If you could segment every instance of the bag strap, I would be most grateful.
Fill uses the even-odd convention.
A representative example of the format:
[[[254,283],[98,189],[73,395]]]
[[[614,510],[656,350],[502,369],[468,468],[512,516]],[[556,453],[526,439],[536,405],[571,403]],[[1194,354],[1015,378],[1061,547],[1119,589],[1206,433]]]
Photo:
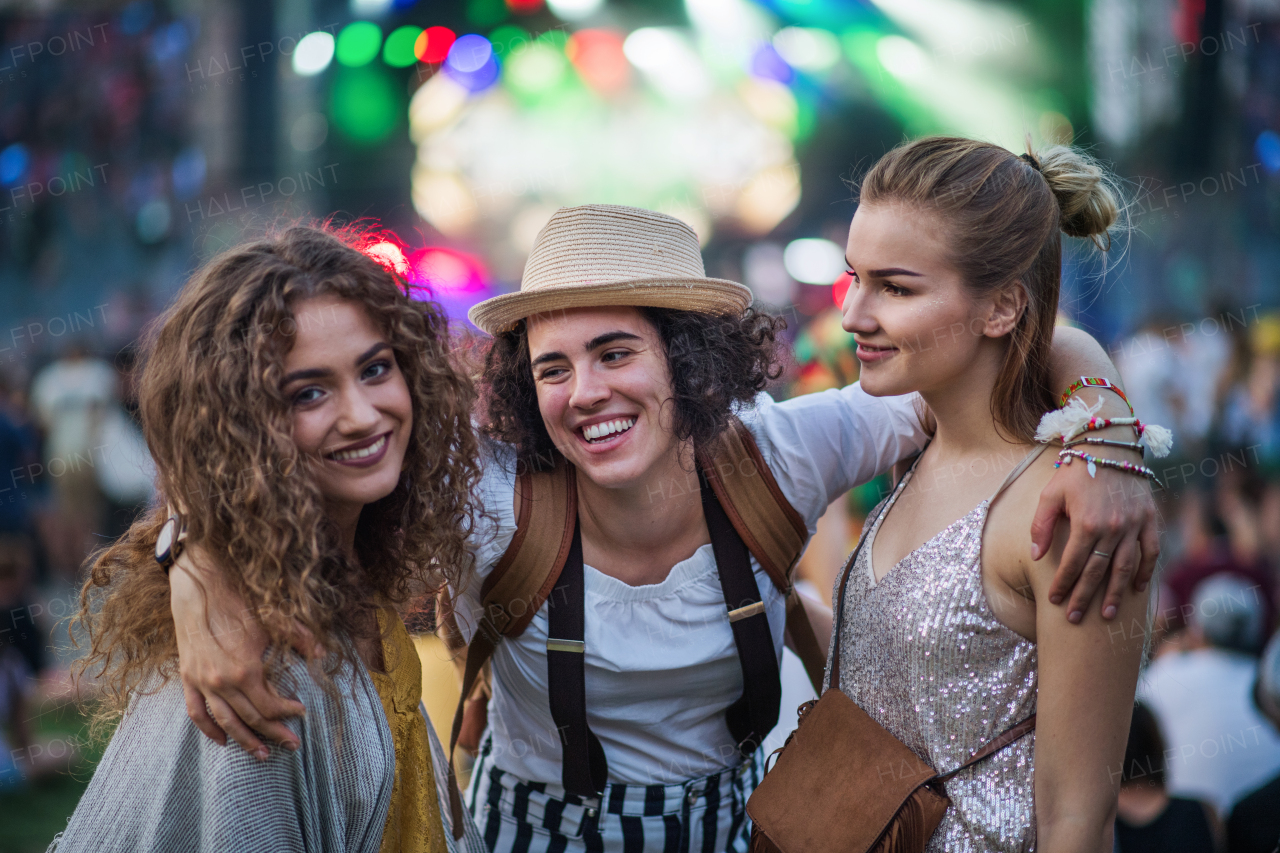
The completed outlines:
[[[747,427],[736,416],[705,451],[698,454],[700,466],[734,528],[778,589],[788,593],[791,588],[790,575],[808,540],[808,529],[803,518],[786,499]]]
[[[808,540],[808,530],[803,518],[787,500],[748,429],[736,416],[705,452],[699,454],[699,466],[733,528],[777,588],[787,595],[786,630],[816,692],[821,692],[826,660],[801,599],[791,583],[791,574]]]
[[[954,770],[936,777],[937,781],[945,782],[960,772],[974,765],[1010,745],[1036,728],[1036,713],[1025,719],[994,738],[972,755],[969,760]]]
[[[586,798],[600,798],[607,780],[607,760],[601,744],[589,727],[586,711],[585,668],[585,605],[584,570],[580,530],[575,517],[572,543],[568,557],[548,601],[548,636],[546,643],[550,711],[562,743],[562,783],[565,790]]]
[[[461,838],[463,830],[463,808],[454,765],[454,756],[464,717],[465,707],[501,636],[521,634],[550,593],[563,569],[573,542],[576,526],[565,526],[564,519],[577,519],[576,484],[572,467],[558,455],[554,469],[535,474],[526,470],[518,475],[515,486],[521,498],[517,528],[511,544],[482,586],[482,607],[471,642],[467,648],[461,691],[452,724],[449,748],[449,799],[455,838]]]
[[[725,710],[727,725],[742,757],[748,759],[777,724],[781,700],[781,683],[777,657],[764,603],[750,562],[750,551],[730,521],[726,511],[709,485],[707,476],[700,470],[701,497],[723,595],[743,677],[743,694]]]
[[[858,556],[875,525],[893,502],[897,492],[903,487],[915,468],[924,450],[914,458],[902,479],[895,486],[892,493],[881,503],[874,517],[869,516],[865,523],[857,545],[845,564],[844,574],[841,581],[833,633],[831,666],[828,684],[829,689],[840,690],[840,649],[845,599],[848,581],[856,563]],[[1033,713],[1030,717],[1016,724],[990,741],[974,753],[966,762],[950,772],[936,776],[935,781],[945,782],[957,774],[1001,750],[1035,729],[1037,715]],[[1035,453],[1026,463],[1035,458]]]
[[[870,533],[893,499],[893,493],[881,503],[874,517],[869,516],[864,523],[858,543],[846,562],[841,580],[833,627],[831,663],[827,688],[839,690],[841,677],[840,670],[841,638],[847,587],[850,576],[854,570],[857,559]],[[906,479],[906,475],[894,489],[894,494]]]

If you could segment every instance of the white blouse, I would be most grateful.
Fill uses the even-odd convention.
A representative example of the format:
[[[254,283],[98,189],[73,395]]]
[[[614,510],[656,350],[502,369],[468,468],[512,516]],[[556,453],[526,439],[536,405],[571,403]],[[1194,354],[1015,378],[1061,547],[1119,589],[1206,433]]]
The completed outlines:
[[[723,711],[742,694],[742,675],[710,543],[673,567],[662,583],[634,587],[585,565],[585,680],[588,721],[607,755],[609,781],[633,784],[671,784],[714,773],[740,762]],[[805,520],[811,537],[822,514],[834,499],[923,447],[926,439],[913,396],[872,398],[855,383],[846,388],[805,395],[778,404],[764,392],[737,413],[755,438],[784,495]],[[505,638],[492,657],[493,695],[487,707],[494,765],[526,781],[561,784],[561,747],[550,712],[547,689],[547,608],[545,603],[519,638]],[[474,628],[482,583],[514,536],[514,452],[501,445],[495,456],[487,459],[479,494],[490,517],[472,535],[477,575],[466,580],[458,608],[458,622],[468,641]],[[784,599],[754,558],[752,562],[779,657],[782,653],[785,624]]]

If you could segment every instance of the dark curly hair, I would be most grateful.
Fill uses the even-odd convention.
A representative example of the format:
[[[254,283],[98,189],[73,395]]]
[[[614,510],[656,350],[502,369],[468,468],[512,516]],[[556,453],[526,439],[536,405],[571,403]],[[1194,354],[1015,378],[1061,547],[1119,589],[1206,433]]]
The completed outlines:
[[[740,316],[721,316],[667,308],[637,307],[646,320],[656,329],[665,351],[672,387],[675,437],[680,441],[691,440],[695,446],[705,445],[726,427],[734,404],[748,402],[783,372],[778,337],[787,324],[783,318],[749,308]],[[519,460],[530,460],[535,467],[553,459],[554,446],[540,413],[532,370],[525,321],[521,320],[512,330],[496,335],[484,353],[481,390],[484,409],[483,432],[487,437],[513,445]]]

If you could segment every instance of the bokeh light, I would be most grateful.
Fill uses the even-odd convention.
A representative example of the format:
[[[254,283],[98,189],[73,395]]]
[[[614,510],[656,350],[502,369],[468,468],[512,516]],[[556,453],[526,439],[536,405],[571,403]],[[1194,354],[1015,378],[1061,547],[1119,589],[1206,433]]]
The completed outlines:
[[[498,79],[499,67],[490,42],[481,35],[469,34],[458,38],[450,49],[444,64],[445,72],[472,92],[479,92],[491,86]]]
[[[306,35],[298,42],[292,56],[292,69],[301,76],[310,76],[322,73],[330,64],[335,54],[335,40],[329,32],[317,31]]]
[[[805,238],[791,241],[785,248],[783,257],[785,268],[792,278],[805,284],[822,285],[829,285],[845,271],[844,253],[842,248],[832,241],[818,238]]]
[[[547,4],[552,13],[564,20],[571,21],[578,21],[588,18],[597,12],[604,5],[603,0],[547,0]]]
[[[630,78],[630,69],[623,49],[624,39],[620,34],[612,31],[596,29],[585,29],[573,34],[566,43],[565,56],[570,60],[582,79],[591,89],[604,94],[616,93],[626,88]]]
[[[388,35],[383,47],[383,58],[387,65],[396,68],[404,68],[413,65],[418,59],[415,48],[420,35],[424,32],[420,27],[406,25],[397,28]]]
[[[397,127],[401,110],[399,87],[386,73],[376,67],[367,65],[359,68],[343,69],[334,82],[331,94],[331,113],[335,126],[346,139],[360,145],[372,145],[385,140]]]
[[[432,26],[422,31],[415,40],[413,51],[417,59],[425,63],[437,65],[445,61],[450,49],[456,40],[455,32],[444,26]]]
[[[382,44],[382,31],[378,25],[369,21],[358,21],[345,27],[338,36],[335,53],[337,61],[342,65],[352,68],[357,68],[368,64],[377,56]]]

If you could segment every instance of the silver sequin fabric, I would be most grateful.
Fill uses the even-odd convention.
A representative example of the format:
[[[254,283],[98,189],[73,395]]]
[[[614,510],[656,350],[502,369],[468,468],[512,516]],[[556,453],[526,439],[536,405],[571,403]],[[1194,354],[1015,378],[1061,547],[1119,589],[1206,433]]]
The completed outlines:
[[[1035,712],[1037,692],[1037,652],[1034,644],[997,621],[982,587],[980,556],[982,533],[991,500],[987,500],[903,559],[875,583],[870,557],[876,532],[910,475],[889,498],[850,572],[840,636],[841,689],[858,705],[940,774],[956,769],[985,743]],[[928,844],[927,851],[1033,851],[1036,837],[1033,794],[1034,732],[945,783],[951,806]]]

